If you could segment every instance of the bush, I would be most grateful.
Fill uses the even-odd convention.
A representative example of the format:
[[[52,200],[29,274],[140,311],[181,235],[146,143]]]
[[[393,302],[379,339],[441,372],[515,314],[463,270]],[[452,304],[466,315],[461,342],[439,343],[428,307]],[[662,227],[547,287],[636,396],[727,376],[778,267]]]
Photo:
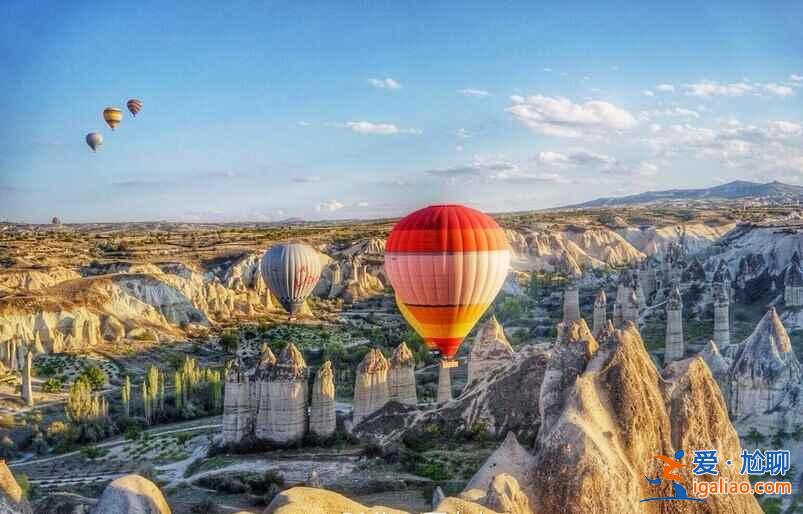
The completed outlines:
[[[230,353],[234,353],[237,349],[239,345],[239,336],[232,332],[228,332],[220,336],[219,343],[225,351]]]
[[[94,391],[102,388],[107,384],[107,375],[99,366],[89,366],[82,371],[77,380],[85,379],[91,386]]]
[[[61,378],[55,377],[51,377],[44,381],[42,385],[42,391],[49,393],[55,393],[61,391],[63,387],[63,382]]]

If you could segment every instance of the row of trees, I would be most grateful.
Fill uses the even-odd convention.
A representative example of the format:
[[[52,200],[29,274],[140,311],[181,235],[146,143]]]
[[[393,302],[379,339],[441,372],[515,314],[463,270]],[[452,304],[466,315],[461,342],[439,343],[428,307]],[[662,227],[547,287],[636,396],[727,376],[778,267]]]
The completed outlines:
[[[139,408],[145,421],[149,425],[157,421],[177,417],[189,419],[195,417],[204,412],[215,412],[222,409],[223,376],[220,370],[199,367],[196,360],[187,356],[173,375],[172,388],[172,410],[167,399],[168,383],[166,373],[154,366],[150,367],[139,388]],[[129,418],[135,413],[132,404],[134,399],[130,378],[126,375],[121,390],[121,397],[124,415]]]

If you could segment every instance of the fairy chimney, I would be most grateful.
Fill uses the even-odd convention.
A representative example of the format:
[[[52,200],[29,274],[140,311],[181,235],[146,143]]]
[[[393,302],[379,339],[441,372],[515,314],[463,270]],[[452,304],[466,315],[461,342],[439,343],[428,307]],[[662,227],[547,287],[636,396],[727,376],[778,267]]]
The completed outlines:
[[[264,439],[277,443],[284,444],[295,442],[303,438],[307,428],[307,378],[308,370],[302,354],[293,343],[289,343],[281,353],[276,363],[272,368],[269,375],[268,392],[268,398],[269,406],[266,425],[264,429]]]
[[[685,352],[683,330],[682,298],[678,288],[674,287],[671,291],[667,303],[666,314],[667,318],[664,361],[668,363],[672,361],[682,359]]]
[[[580,318],[579,297],[579,290],[576,284],[570,283],[567,287],[564,293],[563,314],[563,323],[566,325]]]
[[[473,382],[484,377],[500,366],[513,360],[514,351],[507,339],[502,326],[493,315],[478,331],[471,346],[468,359],[468,371],[467,386]]]
[[[404,404],[416,406],[417,402],[416,383],[414,370],[415,368],[415,358],[405,342],[403,342],[396,347],[390,359],[389,366],[388,380],[389,400],[398,402]]]
[[[268,437],[267,429],[269,425],[270,401],[270,395],[269,388],[271,372],[277,361],[277,360],[270,347],[265,344],[261,349],[261,354],[255,375],[256,411],[255,434],[256,438],[265,439]]]
[[[382,408],[387,402],[389,397],[388,382],[388,374],[389,364],[387,360],[378,349],[372,349],[366,355],[358,367],[354,392],[353,426],[357,425],[374,412]]]
[[[326,438],[330,437],[334,434],[336,427],[335,395],[334,374],[331,362],[327,361],[318,369],[313,386],[310,413],[310,432],[316,436],[322,438]]]
[[[729,308],[730,304],[729,295],[723,284],[719,283],[715,283],[713,287],[714,326],[713,340],[721,351],[725,349],[730,345],[730,321]]]
[[[607,298],[604,290],[600,289],[597,295],[594,303],[593,318],[593,333],[596,335],[600,333],[605,327],[607,320]]]

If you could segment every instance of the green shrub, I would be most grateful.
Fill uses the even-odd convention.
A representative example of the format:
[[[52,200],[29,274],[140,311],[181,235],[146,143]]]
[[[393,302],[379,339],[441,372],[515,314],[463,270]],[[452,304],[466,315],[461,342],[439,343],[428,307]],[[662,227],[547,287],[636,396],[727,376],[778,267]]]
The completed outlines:
[[[63,382],[61,378],[57,377],[51,377],[44,381],[42,385],[42,391],[49,393],[53,393],[60,392],[63,387]]]
[[[103,388],[107,382],[107,375],[100,367],[92,365],[94,366],[89,366],[82,371],[77,380],[86,380],[91,385],[93,390],[97,390]]]

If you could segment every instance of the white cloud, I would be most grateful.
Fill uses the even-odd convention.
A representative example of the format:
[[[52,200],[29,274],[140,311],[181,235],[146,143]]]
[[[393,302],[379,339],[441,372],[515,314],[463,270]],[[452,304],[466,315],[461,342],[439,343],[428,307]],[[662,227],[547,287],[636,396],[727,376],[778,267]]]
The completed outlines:
[[[656,164],[647,161],[643,161],[635,165],[628,165],[618,162],[602,169],[601,173],[612,175],[614,175],[648,177],[653,176],[657,173],[658,167]]]
[[[369,203],[364,201],[359,201],[361,202],[356,202],[353,206],[353,207],[358,208],[365,208],[369,206]]]
[[[383,89],[397,90],[402,88],[402,85],[397,81],[391,78],[369,78],[368,83],[373,86],[378,88]]]
[[[769,83],[764,85],[764,89],[768,92],[775,95],[784,97],[794,95],[794,90],[790,87],[781,85],[774,83]]]
[[[522,169],[517,164],[505,161],[492,161],[486,162],[476,161],[472,163],[449,168],[428,170],[427,174],[443,179],[451,183],[468,183],[480,181],[487,183],[495,182],[517,184],[550,183],[555,184],[568,182],[557,173],[538,173]]]
[[[671,84],[658,84],[655,89],[660,92],[675,92],[675,86]]]
[[[471,135],[465,128],[461,128],[456,131],[457,138],[458,137],[462,139],[466,139],[471,137]]]
[[[337,211],[341,209],[346,205],[338,201],[334,200],[329,200],[316,205],[316,211],[321,212],[333,212]]]
[[[564,97],[550,97],[539,95],[527,97],[526,98],[516,95],[510,98],[514,105],[505,110],[510,113],[523,124],[529,127],[539,134],[560,137],[579,137],[588,132],[601,132],[609,130],[623,130],[631,128],[638,124],[636,119],[626,110],[604,101],[588,101],[582,104],[575,103]]]
[[[553,71],[552,68],[546,67],[544,67],[543,70],[545,72],[551,72]]]
[[[571,165],[575,166],[590,165],[612,165],[617,163],[617,160],[613,157],[583,150],[576,150],[565,154],[551,151],[541,152],[536,156],[536,160],[544,164],[557,165]]]
[[[381,123],[374,123],[366,121],[351,121],[342,124],[338,124],[337,126],[349,129],[356,133],[363,134],[383,135],[410,134],[419,135],[423,133],[420,129],[410,128],[400,128],[393,124]]]
[[[700,97],[723,96],[742,96],[755,90],[753,85],[744,82],[728,84],[723,84],[713,81],[702,81],[697,83],[684,85],[687,95]]]
[[[649,120],[658,117],[671,117],[690,118],[699,119],[700,115],[698,112],[690,109],[676,107],[672,108],[641,111],[639,114],[640,118],[644,120]]]
[[[789,76],[789,80],[795,82],[803,82],[803,75],[792,74]]]
[[[464,88],[466,89],[461,89],[456,92],[464,96],[478,98],[485,97],[489,97],[493,95],[485,90],[470,88]]]
[[[783,134],[792,136],[799,135],[803,134],[803,128],[800,124],[792,122],[779,120],[780,121],[768,121],[767,124],[769,129],[777,134]]]
[[[298,177],[295,177],[291,180],[296,183],[316,183],[321,181],[321,178],[318,176],[302,176]]]
[[[655,96],[653,91],[649,90],[643,90],[642,93],[645,96],[649,97],[653,97]]]

